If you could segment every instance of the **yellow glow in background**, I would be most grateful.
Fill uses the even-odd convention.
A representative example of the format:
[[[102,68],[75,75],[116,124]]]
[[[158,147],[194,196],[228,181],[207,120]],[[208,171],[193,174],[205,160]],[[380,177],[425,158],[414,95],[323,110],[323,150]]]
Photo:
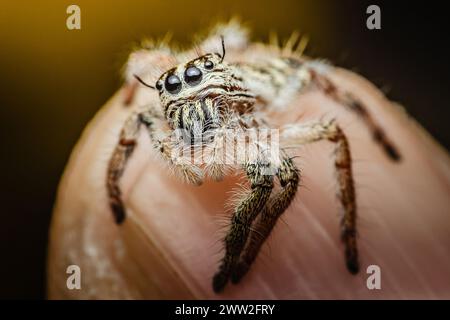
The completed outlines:
[[[9,252],[7,261],[3,261],[2,295],[10,297],[35,297],[43,296],[45,250],[48,225],[56,187],[71,150],[86,123],[121,84],[119,71],[132,45],[144,37],[159,37],[170,31],[175,41],[187,45],[195,32],[201,31],[215,21],[237,15],[252,29],[253,39],[266,40],[270,31],[275,31],[284,40],[295,30],[308,34],[311,40],[307,53],[315,57],[325,57],[339,65],[359,71],[378,85],[391,87],[390,98],[403,102],[413,114],[445,144],[450,142],[449,132],[443,119],[450,114],[447,105],[441,103],[439,94],[449,90],[439,71],[439,59],[431,56],[429,48],[435,46],[434,37],[441,38],[437,30],[428,34],[425,42],[414,40],[422,37],[420,27],[424,13],[422,9],[420,19],[409,11],[382,5],[382,31],[368,31],[365,26],[367,5],[360,1],[308,1],[290,0],[264,1],[196,0],[192,1],[168,0],[153,1],[147,0],[79,0],[29,1],[1,0],[0,5],[0,101],[2,164],[2,180],[0,193],[8,201],[2,201],[3,229],[0,233],[0,252]],[[70,31],[66,27],[66,8],[71,4],[77,4],[81,9],[81,30]],[[20,273],[20,281],[6,275]],[[407,21],[415,22],[412,28]]]

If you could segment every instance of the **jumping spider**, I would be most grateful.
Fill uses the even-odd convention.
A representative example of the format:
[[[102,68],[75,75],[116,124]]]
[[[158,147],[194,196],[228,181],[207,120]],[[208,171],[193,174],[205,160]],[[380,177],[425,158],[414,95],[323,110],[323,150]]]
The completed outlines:
[[[242,130],[269,127],[268,114],[290,101],[310,87],[320,90],[328,97],[357,114],[371,132],[374,139],[393,161],[400,160],[399,153],[369,113],[363,103],[355,98],[353,94],[341,91],[329,78],[321,63],[308,59],[292,50],[282,50],[277,54],[260,59],[229,62],[225,59],[225,44],[222,36],[222,53],[206,53],[176,66],[161,74],[154,87],[141,80],[140,76],[145,76],[145,68],[152,68],[147,65],[131,64],[129,68],[135,78],[129,77],[129,82],[134,81],[134,88],[126,99],[128,104],[132,99],[138,82],[157,91],[159,95],[160,108],[152,106],[141,112],[133,112],[126,122],[120,134],[120,138],[109,163],[107,178],[107,187],[110,205],[117,223],[122,223],[126,216],[119,186],[119,182],[129,158],[135,148],[140,124],[146,128],[157,151],[182,178],[193,184],[200,184],[205,174],[217,181],[222,178],[228,165],[215,161],[214,157],[210,157],[201,165],[180,161],[173,157],[175,147],[190,148],[198,144],[198,137],[211,139],[200,139],[200,148],[208,147],[215,153],[225,152],[213,141],[227,128]],[[222,291],[230,278],[233,283],[238,283],[248,271],[278,219],[288,207],[295,196],[300,180],[299,171],[291,158],[282,149],[278,159],[268,159],[257,145],[257,155],[251,159],[247,157],[239,167],[243,168],[250,183],[250,190],[235,207],[228,232],[224,239],[225,253],[217,272],[214,276],[212,285],[215,292]],[[355,274],[359,271],[358,253],[356,239],[356,221],[357,211],[350,150],[346,135],[335,121],[318,121],[311,123],[297,123],[278,127],[280,140],[289,139],[299,145],[325,140],[332,142],[336,146],[334,163],[337,176],[338,194],[344,212],[341,222],[341,238],[344,244],[346,265],[350,273]],[[235,26],[225,26],[204,42],[203,48],[209,48],[213,37],[219,40],[218,33],[226,34],[226,39],[233,44],[233,31],[242,41],[231,46],[231,50],[250,52],[252,48],[241,30]],[[180,128],[189,139],[174,139],[172,133]],[[272,194],[275,175],[282,187],[278,193]],[[145,51],[141,63],[147,55],[152,55],[152,50]],[[162,122],[169,128],[158,126]],[[268,166],[275,170],[267,171]]]

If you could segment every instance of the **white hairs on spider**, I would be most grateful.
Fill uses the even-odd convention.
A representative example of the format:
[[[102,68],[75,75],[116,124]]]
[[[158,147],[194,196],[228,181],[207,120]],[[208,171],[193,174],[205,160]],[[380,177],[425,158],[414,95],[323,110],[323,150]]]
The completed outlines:
[[[345,260],[348,271],[355,274],[359,269],[356,233],[356,200],[349,140],[336,121],[317,120],[310,123],[303,123],[294,118],[289,126],[276,123],[275,115],[288,116],[288,107],[309,88],[319,90],[324,96],[358,115],[387,155],[394,161],[400,161],[400,155],[388,136],[373,118],[363,102],[357,98],[356,93],[344,91],[327,75],[333,67],[321,61],[310,59],[302,55],[306,43],[295,32],[280,49],[277,38],[269,45],[249,42],[247,31],[237,21],[215,28],[194,50],[177,52],[162,44],[131,55],[128,63],[127,84],[136,89],[139,82],[152,90],[140,100],[147,102],[148,110],[130,115],[124,126],[109,164],[106,184],[111,208],[117,223],[123,222],[126,216],[119,181],[137,142],[138,128],[145,127],[153,141],[155,149],[181,179],[197,185],[201,184],[205,176],[218,180],[235,169],[242,169],[250,187],[239,188],[232,198],[233,214],[225,241],[225,253],[217,272],[213,278],[213,291],[222,291],[229,280],[236,283],[248,272],[260,249],[281,215],[285,212],[295,197],[300,181],[300,175],[293,158],[288,155],[285,145],[290,143],[297,148],[321,140],[330,141],[335,147],[332,163],[335,169],[338,197],[344,214],[341,221],[341,238],[345,246]],[[132,101],[134,91],[129,89],[125,101]],[[165,121],[164,128],[155,125],[159,121]]]

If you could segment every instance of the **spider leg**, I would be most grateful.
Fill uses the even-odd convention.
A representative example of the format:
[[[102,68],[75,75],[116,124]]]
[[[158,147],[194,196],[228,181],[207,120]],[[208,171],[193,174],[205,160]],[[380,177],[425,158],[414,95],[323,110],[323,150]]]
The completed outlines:
[[[281,139],[289,140],[295,143],[304,144],[310,143],[325,139],[335,143],[335,167],[338,185],[338,196],[342,206],[344,214],[341,219],[341,239],[344,243],[345,249],[346,266],[350,273],[355,274],[359,271],[359,267],[356,234],[356,224],[357,212],[355,192],[352,170],[351,163],[352,165],[351,155],[348,141],[344,133],[334,121],[328,122],[314,122],[310,124],[290,125],[282,128],[280,136]]]
[[[344,106],[355,113],[360,117],[371,132],[374,140],[379,144],[380,144],[389,158],[394,161],[400,161],[401,157],[400,153],[388,137],[385,132],[373,118],[371,114],[368,111],[365,105],[350,93],[338,89],[336,86],[328,77],[313,70],[310,70],[312,82],[316,84],[318,88],[328,96],[339,104]]]
[[[277,176],[283,189],[270,199],[261,213],[256,219],[252,227],[247,245],[240,258],[237,266],[231,276],[232,283],[238,283],[247,272],[258,254],[263,244],[270,234],[278,219],[286,210],[294,198],[297,190],[300,178],[298,170],[292,160],[288,157],[284,157],[277,171]]]
[[[153,118],[151,114],[143,113],[140,117],[142,122],[146,127],[153,143],[153,147],[158,151],[162,158],[174,171],[177,177],[181,178],[185,182],[198,186],[203,183],[203,174],[201,170],[197,165],[193,164],[190,156],[188,157],[177,154],[181,151],[176,146],[183,145],[179,138],[174,135],[168,135],[162,139],[158,139],[155,134],[155,129],[153,125]]]
[[[133,113],[127,119],[120,133],[119,140],[113,152],[108,165],[107,176],[107,190],[109,199],[109,203],[113,213],[116,223],[120,224],[124,221],[126,214],[124,206],[121,197],[121,191],[119,185],[119,181],[123,174],[127,163],[137,144],[137,138],[141,121],[138,113]]]
[[[121,197],[122,193],[119,184],[120,178],[122,177],[128,161],[136,147],[140,127],[142,123],[147,130],[153,142],[154,148],[162,155],[163,159],[173,166],[179,175],[189,182],[196,184],[202,184],[200,168],[192,165],[176,164],[172,161],[171,154],[171,147],[168,142],[168,138],[161,140],[156,137],[155,120],[160,120],[159,116],[150,111],[139,112],[135,112],[130,115],[126,121],[120,133],[119,140],[113,152],[108,165],[107,174],[107,179],[106,183],[110,206],[117,224],[121,224],[124,220],[126,216],[126,211]]]
[[[265,205],[270,196],[273,186],[273,175],[264,174],[267,166],[260,163],[247,163],[245,166],[246,173],[251,185],[251,190],[247,196],[238,204],[231,220],[231,226],[224,240],[225,244],[225,255],[222,260],[219,269],[213,278],[213,289],[216,293],[222,291],[234,269],[240,255],[246,243],[250,230],[251,224],[257,215]]]
[[[138,88],[139,84],[137,81],[132,81],[134,82],[124,84],[124,100],[123,102],[125,106],[128,106],[132,104],[134,99],[134,97]]]

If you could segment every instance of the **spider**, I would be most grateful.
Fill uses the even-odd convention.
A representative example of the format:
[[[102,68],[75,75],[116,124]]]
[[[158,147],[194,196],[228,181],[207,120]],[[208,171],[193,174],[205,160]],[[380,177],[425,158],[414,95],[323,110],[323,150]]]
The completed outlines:
[[[216,154],[228,153],[219,142],[221,136],[235,138],[248,130],[270,128],[270,111],[283,112],[282,107],[308,88],[314,88],[358,115],[370,131],[374,139],[392,161],[400,161],[400,155],[383,130],[376,122],[363,104],[351,93],[340,90],[326,74],[332,67],[305,57],[296,51],[290,40],[284,48],[262,58],[246,58],[239,61],[227,61],[225,40],[230,51],[251,53],[258,45],[249,44],[245,30],[231,23],[217,28],[199,47],[210,50],[212,42],[222,33],[221,52],[211,52],[186,60],[187,55],[179,54],[185,62],[177,63],[159,76],[154,86],[142,80],[152,67],[149,63],[149,57],[156,56],[159,61],[172,53],[162,45],[135,53],[129,60],[127,72],[130,89],[125,99],[125,104],[130,104],[139,83],[156,91],[159,96],[159,105],[147,106],[144,110],[132,112],[121,131],[119,140],[110,160],[107,175],[107,188],[110,206],[118,225],[124,221],[126,214],[119,186],[126,164],[136,146],[139,129],[142,125],[148,132],[156,151],[182,179],[197,185],[201,184],[205,176],[219,181],[227,173],[227,169],[243,169],[251,187],[234,206],[229,229],[224,239],[225,252],[212,281],[212,288],[217,293],[223,290],[229,280],[237,284],[248,271],[277,221],[289,206],[296,194],[300,180],[300,173],[293,160],[283,149],[274,157],[267,156],[268,145],[250,140],[249,144],[254,147],[251,156],[244,156],[239,164],[232,165],[217,160]],[[357,209],[352,169],[352,162],[348,139],[339,125],[334,120],[289,124],[278,127],[279,139],[292,141],[298,146],[326,139],[335,145],[334,164],[337,177],[337,192],[343,212],[340,224],[346,264],[349,273],[356,274],[359,270],[356,230]],[[178,157],[180,150],[191,150],[195,147],[209,151],[209,156],[202,158],[204,163],[197,163]],[[280,191],[273,192],[275,178],[280,182]],[[230,135],[228,129],[234,129]]]

